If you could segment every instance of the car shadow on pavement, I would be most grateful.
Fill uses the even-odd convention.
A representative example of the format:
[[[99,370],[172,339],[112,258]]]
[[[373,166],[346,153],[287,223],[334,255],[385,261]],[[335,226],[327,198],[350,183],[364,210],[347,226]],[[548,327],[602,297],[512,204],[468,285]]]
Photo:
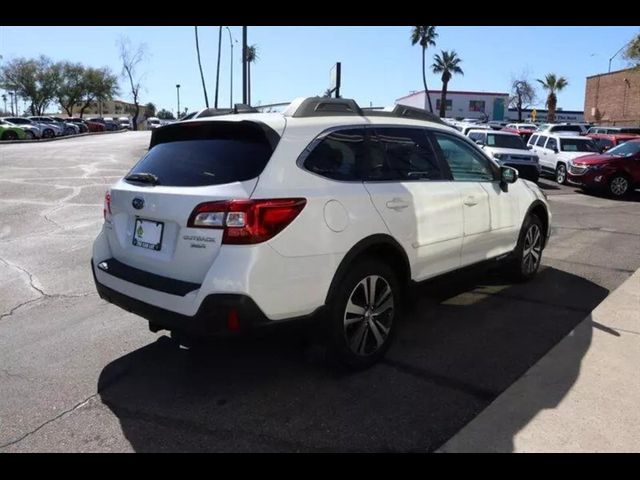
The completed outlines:
[[[313,356],[295,331],[213,342],[206,351],[180,349],[168,337],[161,336],[154,342],[116,360],[104,368],[97,383],[101,400],[119,419],[124,434],[136,452],[318,451],[407,452],[434,451],[463,427],[576,326],[608,294],[607,290],[573,274],[545,266],[531,283],[515,285],[503,284],[496,273],[468,273],[419,287],[402,319],[397,338],[384,361],[369,370],[351,374],[337,373]],[[563,368],[562,374],[539,401],[531,400],[513,425],[513,430],[499,441],[501,451],[512,450],[512,436],[541,410],[555,407],[577,379],[582,357],[590,345],[590,333]]]

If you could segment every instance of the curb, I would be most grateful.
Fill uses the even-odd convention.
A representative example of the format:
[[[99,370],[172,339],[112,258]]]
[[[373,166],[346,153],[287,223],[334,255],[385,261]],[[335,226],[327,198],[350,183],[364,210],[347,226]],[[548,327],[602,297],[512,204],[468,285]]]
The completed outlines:
[[[38,143],[42,143],[63,140],[82,137],[95,135],[114,134],[123,133],[131,130],[127,129],[124,129],[116,131],[90,132],[86,132],[84,133],[58,137],[42,139],[20,140],[15,140],[7,141],[9,140],[0,141],[0,145],[11,144],[32,143],[30,144]]]

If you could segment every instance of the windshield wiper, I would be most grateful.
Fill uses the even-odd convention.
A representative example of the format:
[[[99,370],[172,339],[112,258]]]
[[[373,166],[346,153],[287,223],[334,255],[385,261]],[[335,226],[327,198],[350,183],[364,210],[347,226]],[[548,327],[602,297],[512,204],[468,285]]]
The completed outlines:
[[[141,183],[147,183],[153,185],[157,185],[160,183],[158,177],[151,173],[145,172],[140,173],[133,173],[126,176],[124,180],[131,181]]]

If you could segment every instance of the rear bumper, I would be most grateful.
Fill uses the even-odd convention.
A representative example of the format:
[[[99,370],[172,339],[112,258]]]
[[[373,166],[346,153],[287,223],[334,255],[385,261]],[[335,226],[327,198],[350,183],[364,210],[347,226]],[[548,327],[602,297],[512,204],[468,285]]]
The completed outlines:
[[[293,322],[304,322],[313,323],[322,316],[323,306],[309,315],[273,321],[266,316],[249,296],[238,294],[211,294],[205,297],[195,315],[189,316],[181,314],[143,302],[108,287],[100,283],[97,279],[93,260],[91,265],[94,281],[100,297],[108,302],[148,320],[151,331],[166,330],[176,331],[195,336],[216,336],[245,333],[259,328]]]

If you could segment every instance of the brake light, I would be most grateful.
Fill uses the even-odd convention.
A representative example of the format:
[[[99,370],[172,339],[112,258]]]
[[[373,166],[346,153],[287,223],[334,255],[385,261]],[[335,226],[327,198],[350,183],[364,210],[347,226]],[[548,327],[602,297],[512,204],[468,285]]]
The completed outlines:
[[[222,244],[254,244],[263,242],[273,237],[289,225],[297,216],[306,204],[306,199],[300,198],[281,199],[237,200],[209,202],[198,205],[192,213],[186,227],[195,228],[224,229]]]
[[[108,189],[105,194],[103,212],[103,216],[106,221],[107,213],[110,215],[112,214],[111,209],[111,197],[110,192]]]

